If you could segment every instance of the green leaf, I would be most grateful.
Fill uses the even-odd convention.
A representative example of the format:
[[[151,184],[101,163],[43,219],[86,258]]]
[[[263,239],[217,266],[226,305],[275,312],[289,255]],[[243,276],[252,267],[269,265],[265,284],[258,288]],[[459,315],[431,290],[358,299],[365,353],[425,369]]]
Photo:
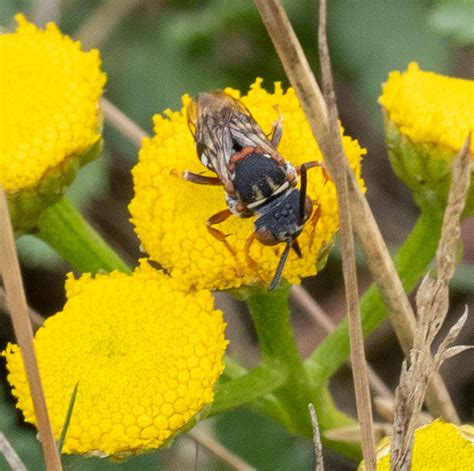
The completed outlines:
[[[68,405],[65,421],[62,429],[60,437],[57,443],[57,448],[59,453],[61,454],[64,443],[70,423],[75,402],[77,395],[78,387],[79,383],[76,383]]]
[[[259,366],[249,372],[245,375],[233,380],[219,383],[211,410],[210,415],[216,415],[225,411],[231,409],[253,402],[279,388],[286,383],[287,377],[284,372],[272,368],[268,366]]]

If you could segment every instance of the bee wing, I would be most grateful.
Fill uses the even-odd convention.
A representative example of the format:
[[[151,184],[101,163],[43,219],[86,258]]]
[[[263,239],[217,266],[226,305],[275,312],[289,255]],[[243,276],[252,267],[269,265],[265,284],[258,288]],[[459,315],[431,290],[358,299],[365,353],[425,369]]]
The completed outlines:
[[[214,92],[214,95],[218,97],[222,102],[226,104],[230,111],[227,125],[230,130],[232,139],[242,147],[255,147],[259,146],[269,153],[273,153],[275,149],[262,129],[253,117],[251,113],[242,102],[223,92]]]
[[[200,160],[207,168],[216,173],[224,185],[230,182],[230,176],[227,164],[233,152],[233,145],[231,135],[227,126],[228,118],[228,107],[223,106],[217,99],[216,101],[211,93],[201,93],[189,103],[187,110],[188,126],[196,142],[196,149]]]

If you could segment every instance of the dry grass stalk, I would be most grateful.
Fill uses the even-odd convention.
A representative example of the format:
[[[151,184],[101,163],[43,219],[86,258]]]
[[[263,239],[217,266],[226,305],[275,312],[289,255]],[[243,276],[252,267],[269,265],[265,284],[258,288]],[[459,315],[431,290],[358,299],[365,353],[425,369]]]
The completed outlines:
[[[416,301],[418,316],[413,348],[408,359],[403,362],[399,385],[396,392],[395,417],[393,428],[391,448],[391,470],[410,470],[414,436],[427,387],[434,372],[438,371],[444,360],[471,347],[465,346],[450,347],[457,337],[467,318],[467,310],[449,331],[438,348],[433,358],[431,352],[431,346],[445,319],[449,308],[449,282],[454,273],[456,262],[456,247],[459,241],[460,221],[470,183],[470,162],[469,149],[470,139],[469,137],[453,163],[452,182],[446,211],[444,216],[442,233],[437,252],[437,274],[433,277],[429,272],[424,278],[417,293]]]
[[[196,427],[187,434],[197,442],[200,445],[207,449],[210,453],[224,462],[232,469],[239,471],[255,471],[255,468],[246,463],[243,459],[234,454],[228,450],[221,444],[215,440],[207,433]]]
[[[127,139],[138,148],[140,148],[144,137],[149,137],[147,133],[113,104],[105,98],[103,96],[100,101],[100,105],[106,120],[109,123]]]
[[[39,314],[32,308],[28,307],[29,316],[32,324],[33,330],[35,331],[42,325],[45,320],[45,318]],[[7,307],[6,296],[4,289],[0,285],[0,311],[4,311],[10,315]]]
[[[347,158],[343,149],[339,129],[339,118],[327,40],[327,7],[326,0],[320,0],[318,39],[323,92],[328,111],[329,135],[329,153],[333,174],[337,188],[343,270],[351,350],[351,360],[358,418],[360,423],[362,438],[362,448],[367,470],[376,469],[372,406],[369,386],[368,371],[364,348],[364,341],[361,322],[354,243],[351,216],[349,209],[347,173],[345,169]]]
[[[45,460],[48,471],[62,470],[61,463],[54,439],[41,382],[33,342],[33,335],[17,256],[13,232],[9,216],[7,202],[3,188],[0,187],[0,272],[6,292],[8,308],[11,316],[16,338],[22,354],[35,412],[37,426]]]
[[[141,0],[109,0],[99,3],[99,5],[89,16],[87,20],[81,27],[75,36],[81,41],[82,47],[85,51],[95,46],[95,48],[102,46],[122,21],[136,8],[142,3]]]
[[[415,316],[387,248],[368,204],[351,170],[345,162],[342,162],[348,174],[350,211],[353,216],[353,224],[366,256],[369,268],[391,314],[390,318],[405,354],[408,355],[413,343]],[[300,44],[279,2],[272,0],[254,0],[292,86],[296,92],[314,135],[331,170],[327,108]],[[427,392],[427,404],[434,415],[440,415],[451,422],[458,423],[459,419],[445,386],[440,376],[436,373]]]
[[[27,469],[16,452],[3,433],[0,432],[0,455],[2,455],[12,471],[27,471]]]
[[[324,436],[328,439],[333,440],[349,443],[360,443],[362,439],[361,427],[357,424],[338,428],[328,430],[324,432]],[[390,435],[392,429],[390,424],[384,423],[380,423],[374,422],[373,427],[375,440],[378,442],[383,438]]]
[[[315,457],[315,471],[324,471],[323,451],[322,446],[320,431],[316,410],[311,402],[308,407],[310,414],[312,424],[313,432],[313,438]]]

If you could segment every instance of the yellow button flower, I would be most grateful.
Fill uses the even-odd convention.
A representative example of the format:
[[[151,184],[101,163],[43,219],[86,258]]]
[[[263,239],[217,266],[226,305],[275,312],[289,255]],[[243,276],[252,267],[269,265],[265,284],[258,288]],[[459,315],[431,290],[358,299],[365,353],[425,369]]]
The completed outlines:
[[[35,335],[35,345],[48,408],[55,437],[59,437],[75,385],[79,386],[70,423],[64,445],[63,452],[110,456],[120,459],[160,447],[184,427],[192,425],[200,411],[213,400],[213,388],[223,369],[223,357],[227,342],[224,337],[225,325],[220,311],[213,310],[213,300],[209,291],[199,291],[187,294],[177,290],[173,280],[142,262],[131,277],[119,272],[93,277],[87,274],[76,280],[70,274],[66,284],[67,301],[62,311],[48,319]],[[3,355],[7,358],[8,378],[26,421],[31,423],[35,421],[30,394],[19,349],[16,345],[9,345]]]
[[[460,79],[443,76],[432,72],[421,71],[417,63],[411,62],[408,67],[406,72],[393,71],[389,75],[388,81],[383,85],[383,93],[379,100],[386,111],[388,119],[397,124],[401,133],[408,137],[415,143],[430,143],[448,149],[455,153],[462,147],[468,133],[474,130],[474,81]],[[471,144],[471,152],[474,153],[474,140]]]
[[[391,162],[397,175],[410,187],[419,206],[439,211],[444,209],[451,178],[451,167],[452,159],[461,148],[468,134],[474,130],[474,81],[458,79],[420,70],[416,63],[411,63],[406,72],[401,73],[397,71],[391,72],[387,81],[383,87],[383,93],[379,100],[385,111],[386,119],[386,138]],[[474,186],[471,187],[464,212],[465,216],[474,214]],[[471,156],[474,161],[474,139],[472,139],[470,149]]]
[[[139,156],[139,162],[133,170],[135,195],[129,207],[135,229],[144,248],[151,258],[164,266],[186,288],[228,289],[256,283],[262,279],[268,284],[274,275],[285,244],[266,246],[257,241],[251,245],[250,256],[257,263],[258,273],[249,267],[245,255],[245,243],[254,229],[254,218],[245,219],[233,216],[215,226],[220,231],[227,235],[226,241],[235,252],[234,257],[223,242],[215,238],[207,231],[205,223],[208,218],[226,208],[224,188],[217,186],[197,185],[183,179],[181,175],[184,170],[211,176],[215,175],[204,167],[198,159],[192,135],[188,129],[186,109],[190,100],[189,96],[184,96],[182,109],[174,112],[170,110],[154,117],[155,136],[144,140]],[[249,93],[240,99],[266,133],[271,133],[272,125],[281,115],[283,119],[283,136],[278,148],[279,153],[295,166],[314,160],[323,160],[293,89],[284,90],[276,82],[274,94],[264,91],[259,78],[251,87]],[[321,215],[316,227],[309,220],[298,239],[302,252],[302,258],[291,252],[283,272],[283,277],[291,283],[298,283],[302,277],[314,275],[317,270],[317,261],[329,246],[338,228],[337,199],[333,183],[325,178],[320,168],[308,170],[308,195],[320,205]],[[351,164],[359,177],[361,157],[365,152],[356,141],[344,135],[343,144]],[[225,89],[227,93],[239,99],[240,92],[232,89]]]
[[[17,32],[0,35],[0,89],[2,94],[0,120],[0,183],[7,192],[14,222],[17,230],[26,230],[34,224],[36,215],[46,206],[55,201],[73,179],[78,168],[96,156],[100,148],[102,119],[98,104],[106,78],[100,67],[100,58],[97,49],[82,53],[79,43],[61,34],[56,25],[50,23],[42,31],[19,14],[15,17],[18,24]]]
[[[451,471],[472,471],[474,467],[474,427],[466,425],[459,426],[439,420],[435,420],[431,423],[416,430],[411,467],[411,471],[432,471],[436,470]],[[387,437],[380,443],[378,452],[377,471],[390,471],[390,442]],[[365,466],[361,464],[359,471],[365,470]]]

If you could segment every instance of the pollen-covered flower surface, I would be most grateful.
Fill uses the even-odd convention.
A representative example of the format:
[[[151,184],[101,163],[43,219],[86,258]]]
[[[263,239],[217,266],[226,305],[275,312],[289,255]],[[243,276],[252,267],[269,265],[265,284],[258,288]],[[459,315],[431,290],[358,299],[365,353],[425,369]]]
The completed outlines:
[[[257,241],[251,245],[250,255],[257,265],[258,273],[249,267],[245,255],[245,243],[254,230],[254,217],[246,219],[233,216],[213,227],[227,235],[226,240],[237,255],[233,256],[224,243],[211,235],[205,227],[206,220],[226,207],[224,189],[219,186],[197,185],[183,179],[181,175],[184,170],[211,176],[215,175],[204,167],[198,159],[193,138],[187,126],[186,108],[191,98],[184,96],[182,109],[174,112],[170,110],[154,117],[155,136],[144,140],[139,156],[139,162],[133,170],[135,195],[129,207],[135,229],[145,250],[151,258],[170,270],[173,277],[181,282],[185,288],[229,289],[258,282],[262,279],[269,282],[273,277],[285,244],[266,246]],[[270,93],[261,88],[261,79],[252,85],[248,94],[240,97],[239,91],[231,89],[224,90],[244,103],[265,133],[270,134],[273,124],[281,115],[283,119],[283,136],[277,151],[295,166],[314,160],[323,160],[293,89],[283,91],[279,83],[275,84],[274,92]],[[283,278],[295,284],[303,277],[315,274],[317,270],[317,260],[330,244],[338,226],[337,199],[333,183],[325,178],[320,168],[308,170],[308,196],[320,205],[321,215],[316,227],[309,220],[298,239],[302,252],[302,258],[291,252],[283,272]],[[344,135],[344,148],[356,173],[360,176],[360,159],[365,152],[356,141]]]
[[[95,155],[94,148],[100,144],[101,116],[98,105],[105,81],[105,75],[100,69],[100,59],[97,49],[86,52],[80,51],[80,43],[62,35],[55,24],[49,23],[43,31],[18,14],[16,18],[18,25],[16,32],[0,34],[0,89],[2,94],[0,120],[0,183],[6,190],[14,211],[25,211],[31,205],[31,212],[42,203],[49,203],[62,192],[64,186],[71,182],[77,169]],[[29,198],[27,192],[34,192]]]
[[[392,71],[383,87],[383,93],[379,100],[385,111],[385,131],[390,160],[395,172],[410,188],[417,203],[421,208],[440,213],[444,211],[451,182],[451,167],[454,157],[462,147],[468,135],[474,128],[474,81],[447,77],[431,72],[422,71],[416,63],[411,63],[405,72]],[[474,215],[474,185],[471,185],[463,216]],[[474,162],[474,140],[471,140],[470,150],[471,158]]]
[[[411,471],[472,471],[474,467],[474,427],[465,425],[459,426],[439,420],[435,420],[431,423],[416,430],[412,458]],[[377,456],[377,471],[390,471],[390,445],[389,440],[385,439],[381,442]],[[362,471],[366,468],[362,465],[358,468]]]
[[[120,458],[154,449],[162,445],[197,416],[204,406],[212,402],[214,386],[223,369],[223,357],[226,345],[222,313],[213,309],[213,300],[209,291],[199,291],[188,294],[176,290],[174,281],[143,262],[131,276],[116,272],[109,275],[85,275],[76,280],[70,275],[66,283],[67,301],[63,310],[46,321],[36,334],[34,341],[47,404],[56,438],[60,435],[74,388],[78,384],[77,395],[63,450],[67,453],[81,453]],[[8,378],[26,421],[35,423],[30,394],[19,349],[16,345],[9,345],[3,354],[7,357]]]
[[[467,136],[474,128],[474,81],[449,77],[421,70],[416,62],[411,62],[405,72],[394,71],[389,74],[388,81],[384,84],[383,93],[379,100],[387,113],[388,119],[397,124],[401,133],[408,137],[415,143],[429,143],[438,145],[456,152],[461,148]],[[471,151],[474,155],[474,139],[471,143]]]

